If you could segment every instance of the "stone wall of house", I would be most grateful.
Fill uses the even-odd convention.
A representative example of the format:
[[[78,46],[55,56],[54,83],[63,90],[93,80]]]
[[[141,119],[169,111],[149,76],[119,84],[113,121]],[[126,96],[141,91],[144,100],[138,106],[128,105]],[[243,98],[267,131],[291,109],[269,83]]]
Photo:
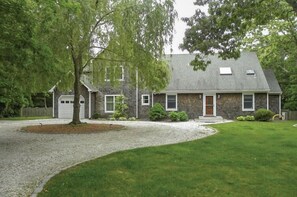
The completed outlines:
[[[242,112],[242,94],[240,93],[219,93],[215,96],[217,96],[216,103],[216,110],[217,116],[221,116],[226,119],[233,119],[238,116],[243,115],[247,115],[251,113],[249,112]]]
[[[189,118],[193,119],[203,115],[203,95],[201,94],[179,94],[177,95],[178,105],[178,111],[184,111],[188,114]]]
[[[59,99],[61,95],[74,95],[73,92],[73,91],[66,92],[60,91],[56,88],[54,94],[54,98],[55,96],[54,101],[55,101],[54,106],[54,117],[57,118],[58,118],[58,112],[59,108],[58,110]],[[84,97],[85,101],[85,118],[88,118],[89,112],[89,93],[86,87],[82,85],[81,86],[81,95]]]
[[[154,94],[153,102],[154,104],[159,103],[163,106],[166,111],[166,94]]]
[[[273,112],[277,114],[281,113],[279,111],[279,95],[269,95],[269,109]]]
[[[255,96],[255,111],[261,108],[267,109],[267,94],[265,93],[256,93]]]
[[[139,90],[138,101],[138,115],[140,119],[149,119],[149,111],[152,106],[152,95],[150,91],[144,90]],[[142,105],[142,95],[144,94],[149,95],[149,105]]]

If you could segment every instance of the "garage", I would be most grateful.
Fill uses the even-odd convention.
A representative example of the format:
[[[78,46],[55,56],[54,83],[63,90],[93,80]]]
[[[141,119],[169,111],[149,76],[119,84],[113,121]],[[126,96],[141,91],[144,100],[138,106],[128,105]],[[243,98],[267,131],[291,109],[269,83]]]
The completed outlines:
[[[58,118],[60,118],[71,119],[73,116],[73,111],[74,95],[61,95],[58,102]],[[80,117],[81,119],[85,118],[85,100],[83,96],[80,96]]]

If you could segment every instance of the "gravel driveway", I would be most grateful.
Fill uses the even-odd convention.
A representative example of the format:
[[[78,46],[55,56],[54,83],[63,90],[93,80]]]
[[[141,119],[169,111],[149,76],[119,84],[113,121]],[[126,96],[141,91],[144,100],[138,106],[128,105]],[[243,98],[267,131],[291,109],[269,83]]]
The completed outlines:
[[[21,127],[29,125],[47,124],[68,123],[70,120],[62,120],[53,119],[49,120],[19,121],[0,121],[0,196],[6,197],[15,196],[28,196],[33,192],[37,185],[48,176],[75,164],[112,153],[120,150],[133,149],[133,148],[169,144],[197,139],[216,133],[211,129],[207,128],[196,122],[192,121],[181,123],[165,123],[140,121],[128,122],[112,122],[104,121],[104,123],[120,124],[125,125],[127,129],[120,131],[114,131],[101,133],[87,134],[37,134],[20,132]],[[93,121],[85,120],[91,123],[101,123],[98,121]]]

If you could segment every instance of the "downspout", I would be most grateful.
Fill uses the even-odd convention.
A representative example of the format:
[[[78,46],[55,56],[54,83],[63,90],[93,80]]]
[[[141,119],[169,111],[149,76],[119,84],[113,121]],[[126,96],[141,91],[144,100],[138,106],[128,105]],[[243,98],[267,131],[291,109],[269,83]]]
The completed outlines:
[[[152,91],[152,108],[154,105],[154,93]]]
[[[269,110],[269,93],[267,93],[267,110]]]
[[[53,90],[53,96],[52,101],[53,103],[53,107],[52,114],[53,112],[52,117],[55,118],[55,94]]]
[[[137,119],[139,116],[139,108],[138,104],[139,104],[138,100],[139,94],[138,79],[138,68],[136,68],[136,113],[135,114]]]
[[[89,120],[91,117],[91,91],[89,91]]]
[[[279,96],[279,113],[281,116],[282,111],[281,113],[281,93]]]

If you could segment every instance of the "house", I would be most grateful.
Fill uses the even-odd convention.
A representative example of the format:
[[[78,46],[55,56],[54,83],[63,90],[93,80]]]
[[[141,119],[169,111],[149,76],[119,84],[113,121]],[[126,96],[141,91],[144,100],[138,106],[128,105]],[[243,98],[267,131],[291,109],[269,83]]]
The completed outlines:
[[[106,117],[110,115],[114,112],[115,104],[115,98],[119,95],[123,94],[127,99],[127,103],[129,107],[129,116],[144,118],[148,118],[148,112],[151,106],[158,102],[162,104],[167,111],[186,111],[190,118],[196,118],[200,116],[221,116],[228,119],[233,119],[238,116],[253,114],[257,109],[262,108],[269,109],[276,113],[281,113],[281,96],[282,92],[274,74],[271,70],[263,70],[255,53],[249,52],[243,52],[238,60],[231,59],[227,60],[220,60],[217,55],[210,57],[211,63],[204,71],[193,71],[193,68],[188,64],[193,60],[196,55],[184,54],[165,56],[168,62],[172,73],[172,77],[166,89],[160,92],[152,92],[139,89],[137,83],[134,88],[127,84],[129,79],[125,70],[122,66],[121,72],[119,76],[120,86],[116,88],[112,88],[107,79],[105,85],[98,88],[83,80],[81,86],[82,91],[81,100],[81,118],[91,118],[92,114],[97,112],[102,116]],[[50,90],[54,94],[53,99],[53,116],[59,118],[72,118],[72,110],[73,96],[71,92],[66,93],[60,92],[55,86]]]

